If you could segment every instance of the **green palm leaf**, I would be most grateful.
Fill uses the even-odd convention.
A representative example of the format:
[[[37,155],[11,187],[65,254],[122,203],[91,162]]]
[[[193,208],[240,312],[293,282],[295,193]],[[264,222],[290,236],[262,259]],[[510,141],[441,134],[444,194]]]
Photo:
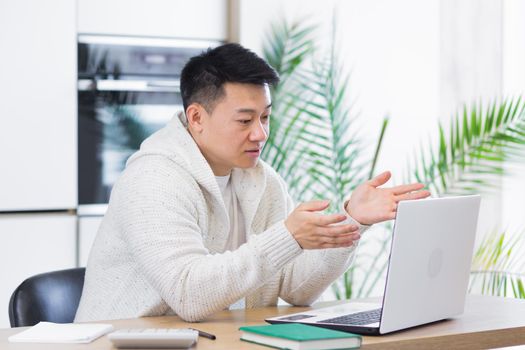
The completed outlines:
[[[277,117],[271,118],[271,131],[261,157],[270,164],[283,178],[289,184],[289,189],[293,196],[299,180],[302,166],[300,148],[297,135],[304,131],[306,122],[302,116],[304,109],[301,99],[296,98],[302,93],[294,76],[304,63],[311,53],[313,48],[313,40],[311,36],[314,26],[301,26],[297,24],[289,25],[283,21],[273,26],[263,49],[265,59],[274,67],[279,74],[281,79],[280,83],[272,92],[273,97],[272,114]]]
[[[476,292],[498,296],[512,296],[516,298],[525,298],[525,293],[523,287],[525,280],[525,262],[521,259],[522,255],[518,253],[523,251],[524,246],[523,233],[516,235],[512,235],[513,238],[509,239],[506,232],[495,232],[488,235],[482,242],[474,255],[469,288],[469,292]]]
[[[302,26],[297,23],[289,25],[284,21],[273,25],[269,36],[263,49],[263,54],[268,63],[279,73],[281,80],[281,87],[287,80],[304,61],[306,57],[310,54],[313,48],[313,41],[311,37],[312,32],[315,30],[315,26]]]
[[[362,148],[357,134],[350,131],[355,125],[348,103],[347,88],[349,77],[338,75],[342,68],[337,62],[333,47],[335,33],[332,37],[332,48],[327,56],[318,61],[314,56],[315,49],[311,35],[316,26],[288,25],[284,22],[272,27],[271,34],[263,51],[268,62],[277,70],[281,77],[281,84],[273,91],[274,101],[272,114],[276,116],[271,123],[271,132],[263,153],[262,157],[278,171],[287,183],[291,194],[296,200],[303,201],[315,198],[328,198],[334,203],[342,201],[358,183],[367,177],[364,166],[356,166],[358,162],[366,163],[359,158]]]
[[[348,96],[347,89],[349,76],[340,74],[344,69],[337,61],[334,48],[335,35],[332,31],[331,44],[331,49],[328,54],[320,60],[312,60],[311,68],[300,71],[302,93],[303,99],[303,112],[310,122],[305,124],[304,132],[298,135],[303,151],[303,162],[307,175],[301,184],[308,190],[301,192],[305,199],[314,198],[328,198],[334,203],[342,203],[351,190],[366,177],[362,167],[355,166],[362,151],[359,139],[351,130],[356,122],[348,106]]]
[[[495,189],[493,177],[505,174],[503,163],[511,161],[522,161],[525,153],[521,152],[525,145],[525,105],[520,98],[489,103],[484,109],[481,103],[473,104],[470,108],[464,107],[463,113],[452,118],[448,131],[440,123],[438,145],[434,148],[421,148],[419,157],[416,156],[415,166],[413,172],[413,178],[426,184],[431,191],[436,194],[463,194]]]

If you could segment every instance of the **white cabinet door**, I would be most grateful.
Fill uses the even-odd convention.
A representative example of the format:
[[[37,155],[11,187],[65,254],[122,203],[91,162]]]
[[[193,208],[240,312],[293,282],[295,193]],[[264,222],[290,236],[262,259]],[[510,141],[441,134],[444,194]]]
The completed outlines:
[[[227,0],[136,0],[132,1],[126,0],[78,0],[78,33],[142,36],[223,40],[227,39]]]
[[[88,217],[79,217],[78,221],[79,243],[79,266],[84,267],[87,265],[89,254],[97,233],[98,229],[103,218],[102,216],[92,216]]]
[[[0,195],[0,211],[35,210],[75,208],[77,203],[76,136],[76,2],[71,0],[0,0]]]
[[[10,297],[15,288],[25,279],[35,274],[57,270],[75,267],[76,257],[76,219],[75,215],[57,214],[29,214],[7,215],[0,215],[0,328],[9,328],[8,305]]]

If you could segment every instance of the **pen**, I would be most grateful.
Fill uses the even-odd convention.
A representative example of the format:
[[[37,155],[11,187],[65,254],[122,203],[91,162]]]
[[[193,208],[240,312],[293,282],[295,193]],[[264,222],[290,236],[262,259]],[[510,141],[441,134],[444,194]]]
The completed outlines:
[[[217,339],[216,338],[216,336],[212,334],[193,328],[189,328],[198,332],[199,336],[213,340]]]

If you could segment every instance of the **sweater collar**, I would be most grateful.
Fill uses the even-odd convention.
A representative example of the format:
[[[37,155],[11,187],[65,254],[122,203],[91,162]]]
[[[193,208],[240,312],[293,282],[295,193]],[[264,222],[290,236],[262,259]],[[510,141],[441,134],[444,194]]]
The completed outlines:
[[[251,225],[252,223],[266,187],[266,173],[265,173],[262,161],[260,160],[255,168],[247,169],[242,169],[234,168],[232,171],[232,175],[231,179],[233,187],[240,205],[242,209],[245,223],[245,227],[247,231],[247,235],[251,234]]]

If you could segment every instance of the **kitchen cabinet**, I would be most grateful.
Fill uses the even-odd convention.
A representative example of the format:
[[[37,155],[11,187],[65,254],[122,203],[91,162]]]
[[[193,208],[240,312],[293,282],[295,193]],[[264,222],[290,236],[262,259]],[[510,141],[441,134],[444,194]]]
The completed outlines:
[[[77,147],[76,114],[76,2],[69,0],[1,0],[0,5],[0,157],[0,211],[20,211],[76,208],[77,200],[77,180],[76,159]]]
[[[100,34],[138,36],[182,38],[190,39],[227,40],[227,0],[196,0],[192,1],[182,0],[78,0],[78,32],[84,34]]]
[[[78,230],[79,234],[78,238],[79,242],[78,257],[78,262],[80,267],[86,267],[90,251],[96,236],[98,229],[103,218],[102,216],[87,216],[85,217],[79,217],[78,222]]]
[[[45,272],[75,267],[76,259],[76,216],[67,214],[54,214],[20,214],[12,215],[4,214],[0,215],[0,328],[9,328],[8,305],[10,297],[15,288],[24,280],[33,275]]]

